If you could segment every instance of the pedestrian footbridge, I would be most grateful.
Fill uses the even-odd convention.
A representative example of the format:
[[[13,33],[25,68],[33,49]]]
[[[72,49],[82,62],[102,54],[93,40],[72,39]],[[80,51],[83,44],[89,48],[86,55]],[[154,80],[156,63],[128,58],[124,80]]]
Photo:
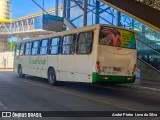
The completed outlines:
[[[54,16],[54,19],[52,15],[54,14],[55,10],[56,9],[52,9],[47,11],[50,14],[45,14],[42,12],[41,12],[20,18],[18,18],[14,20],[9,20],[11,19],[5,20],[0,20],[0,36],[14,36],[18,37],[19,40],[23,40],[23,38],[28,37],[34,37],[39,35],[43,35],[50,34],[54,32],[60,31],[64,29],[63,26],[63,17],[57,17],[59,16]],[[61,16],[62,11],[60,8],[59,11],[60,16]]]

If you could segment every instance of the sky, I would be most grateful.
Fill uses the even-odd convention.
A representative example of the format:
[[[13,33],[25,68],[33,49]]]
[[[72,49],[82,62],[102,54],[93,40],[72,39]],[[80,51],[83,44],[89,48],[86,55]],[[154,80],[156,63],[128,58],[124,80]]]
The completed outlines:
[[[19,18],[25,16],[30,15],[28,14],[32,14],[43,11],[36,5],[31,1],[33,0],[10,0],[11,2],[11,7],[12,11],[11,15],[11,19]],[[44,6],[45,10],[46,10],[50,9],[55,8],[55,0],[44,0]],[[43,6],[43,0],[35,0],[39,5]],[[59,0],[59,6],[60,4],[62,0]]]
[[[11,19],[14,19],[29,15],[29,14],[33,14],[38,12],[42,12],[42,10],[36,5],[31,1],[33,0],[10,0],[11,4],[11,8],[12,12],[11,15]],[[55,0],[44,0],[44,9],[46,10],[50,9],[55,8]],[[43,7],[43,0],[35,0],[37,3]],[[17,41],[17,39],[18,38],[14,37],[10,39],[8,40],[10,41]],[[62,0],[59,0],[59,5],[60,5]]]

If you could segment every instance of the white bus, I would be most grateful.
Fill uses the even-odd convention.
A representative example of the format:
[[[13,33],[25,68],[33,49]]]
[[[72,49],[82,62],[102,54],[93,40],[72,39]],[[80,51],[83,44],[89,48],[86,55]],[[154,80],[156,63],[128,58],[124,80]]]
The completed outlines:
[[[92,83],[104,82],[113,83],[132,83],[135,81],[136,63],[137,56],[135,35],[133,31],[128,30],[121,28],[113,26],[103,25],[98,24],[94,25],[76,29],[60,32],[58,32],[53,34],[22,41],[18,41],[15,50],[14,66],[14,70],[18,72],[20,78],[26,75],[36,76],[48,79],[49,84],[54,85],[56,84],[56,81],[70,81]]]

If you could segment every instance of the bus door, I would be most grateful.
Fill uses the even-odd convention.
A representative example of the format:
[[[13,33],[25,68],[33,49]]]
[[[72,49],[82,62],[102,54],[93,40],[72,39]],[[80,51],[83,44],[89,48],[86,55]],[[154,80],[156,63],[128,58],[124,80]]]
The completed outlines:
[[[17,71],[18,66],[19,52],[20,46],[21,45],[17,44],[14,49],[14,59],[13,68],[16,73]]]
[[[24,55],[22,57],[21,55],[22,61],[22,68],[23,66],[22,70],[23,68],[23,73],[28,74],[32,74],[30,66],[29,62],[30,64],[30,56],[31,52],[32,42],[27,42],[26,44],[25,42],[25,46],[24,49],[25,47],[24,51]]]

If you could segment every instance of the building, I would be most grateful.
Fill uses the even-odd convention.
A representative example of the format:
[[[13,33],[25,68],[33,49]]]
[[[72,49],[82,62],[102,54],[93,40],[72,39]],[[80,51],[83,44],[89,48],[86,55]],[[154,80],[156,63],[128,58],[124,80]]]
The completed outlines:
[[[0,19],[8,19],[10,15],[10,0],[0,0]]]
[[[0,0],[0,21],[5,21],[5,20],[10,18],[10,0]],[[2,52],[6,51],[7,38],[9,37],[5,36],[1,36],[0,39],[0,52]],[[6,26],[7,28],[7,24],[5,27],[3,23],[4,22],[0,23],[0,32],[5,32],[3,31]]]

